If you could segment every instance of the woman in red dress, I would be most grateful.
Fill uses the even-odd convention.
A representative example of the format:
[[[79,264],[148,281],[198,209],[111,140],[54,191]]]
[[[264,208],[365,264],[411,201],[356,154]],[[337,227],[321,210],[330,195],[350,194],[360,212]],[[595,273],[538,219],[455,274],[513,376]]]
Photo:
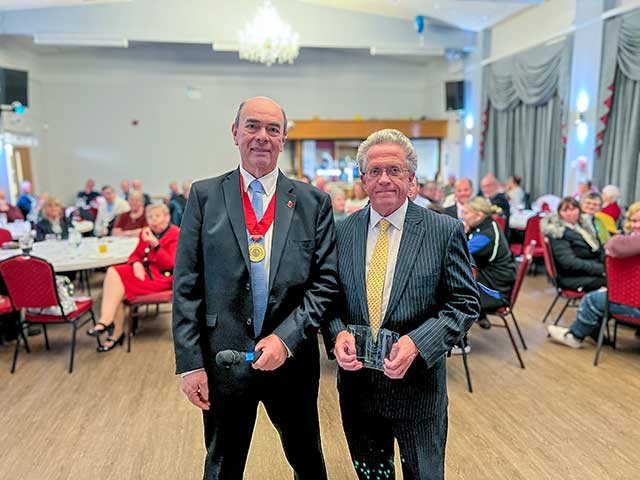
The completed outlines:
[[[165,291],[172,288],[174,264],[179,234],[179,227],[170,224],[169,208],[163,205],[149,205],[146,209],[146,218],[148,226],[141,230],[139,243],[126,264],[109,267],[103,283],[103,295],[100,320],[95,327],[86,332],[91,336],[98,336],[113,327],[112,335],[98,348],[98,352],[105,352],[124,342],[124,306],[123,301],[141,295]]]

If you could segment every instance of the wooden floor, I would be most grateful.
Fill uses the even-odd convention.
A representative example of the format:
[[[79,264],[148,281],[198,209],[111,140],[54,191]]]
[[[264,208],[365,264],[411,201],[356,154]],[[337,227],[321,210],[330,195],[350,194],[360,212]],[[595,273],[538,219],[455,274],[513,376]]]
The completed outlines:
[[[541,318],[553,294],[542,276],[527,278],[516,310],[530,349],[524,353],[526,371],[519,368],[504,329],[472,330],[470,360],[475,392],[468,394],[460,356],[448,359],[450,422],[447,461],[447,479],[640,479],[640,341],[630,330],[623,331],[617,352],[607,347],[598,368],[592,366],[594,346],[577,351],[549,343]],[[169,314],[166,310],[157,318],[146,321],[130,355],[122,347],[106,354],[96,354],[94,341],[83,333],[79,337],[76,370],[71,376],[67,372],[69,328],[51,328],[52,350],[45,352],[42,337],[31,337],[32,355],[21,354],[16,374],[9,373],[13,345],[0,346],[0,479],[46,480],[53,479],[201,479],[204,454],[200,413],[182,397],[174,370]],[[324,452],[331,480],[355,479],[341,427],[335,385],[335,365],[324,358],[319,404]],[[265,480],[293,478],[274,430],[261,410],[244,478]],[[565,321],[573,320],[575,310],[567,313]]]

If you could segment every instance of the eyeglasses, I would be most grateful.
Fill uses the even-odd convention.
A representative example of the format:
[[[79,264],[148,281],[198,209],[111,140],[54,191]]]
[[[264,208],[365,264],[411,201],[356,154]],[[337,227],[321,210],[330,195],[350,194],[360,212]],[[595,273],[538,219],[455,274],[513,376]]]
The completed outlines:
[[[383,172],[386,172],[389,177],[400,177],[404,173],[409,172],[409,169],[403,168],[396,166],[391,167],[385,168],[378,167],[374,167],[366,171],[366,175],[372,178],[377,178],[381,176]]]

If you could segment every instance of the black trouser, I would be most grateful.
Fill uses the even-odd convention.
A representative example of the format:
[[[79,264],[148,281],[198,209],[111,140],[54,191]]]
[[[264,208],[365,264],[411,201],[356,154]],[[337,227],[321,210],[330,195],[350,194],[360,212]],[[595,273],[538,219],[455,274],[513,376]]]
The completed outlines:
[[[399,445],[402,471],[404,480],[444,480],[445,451],[448,423],[447,414],[443,415],[436,419],[432,418],[413,420],[391,420],[376,414],[359,411],[357,407],[341,399],[341,409],[343,425],[352,460],[359,480],[382,479],[395,480],[394,449],[394,439],[397,439]]]
[[[317,403],[319,378],[299,378],[268,372],[257,372],[250,386],[240,395],[228,396],[216,394],[211,395],[211,410],[204,412],[205,443],[207,448],[204,480],[237,480],[242,479],[256,419],[258,404],[261,400],[270,419],[280,435],[286,457],[294,471],[294,479],[299,480],[327,480],[327,475],[321,448]]]

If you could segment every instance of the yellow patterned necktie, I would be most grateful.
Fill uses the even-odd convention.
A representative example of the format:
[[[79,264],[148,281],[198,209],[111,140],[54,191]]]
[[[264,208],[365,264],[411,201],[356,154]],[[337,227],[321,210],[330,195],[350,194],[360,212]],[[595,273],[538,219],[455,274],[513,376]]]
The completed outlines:
[[[377,341],[377,335],[383,319],[381,317],[381,310],[384,286],[386,274],[389,246],[388,230],[390,223],[385,219],[380,219],[380,233],[375,246],[371,260],[366,282],[366,288],[369,319],[374,341]]]

